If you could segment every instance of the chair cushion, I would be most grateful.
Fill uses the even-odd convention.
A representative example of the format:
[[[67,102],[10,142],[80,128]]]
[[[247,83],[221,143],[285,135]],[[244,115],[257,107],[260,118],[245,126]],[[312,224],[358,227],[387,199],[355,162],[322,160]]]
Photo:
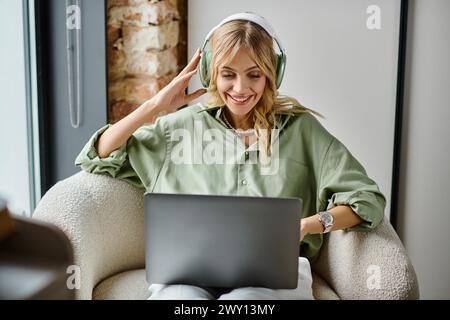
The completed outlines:
[[[145,300],[150,296],[150,292],[148,290],[149,285],[146,280],[145,273],[145,269],[140,269],[136,270],[132,270],[123,272],[110,277],[100,282],[93,290],[93,300]]]
[[[315,273],[313,271],[312,276],[313,281],[312,286],[314,298],[317,300],[340,300],[339,296],[336,293],[328,284],[326,284],[328,283]]]
[[[149,285],[145,278],[145,269],[140,269],[136,270],[126,271],[110,277],[102,281],[94,288],[93,295],[93,300],[144,300],[148,298],[150,294],[148,290]],[[323,279],[318,276],[317,274],[313,273],[313,294],[316,299],[323,300],[335,300],[339,298]]]

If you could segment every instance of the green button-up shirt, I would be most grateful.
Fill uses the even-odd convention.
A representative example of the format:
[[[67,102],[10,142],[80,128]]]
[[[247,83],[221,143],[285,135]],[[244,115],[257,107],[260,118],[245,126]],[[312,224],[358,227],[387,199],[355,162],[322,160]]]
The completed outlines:
[[[375,182],[367,176],[366,171],[341,142],[328,132],[311,113],[292,113],[286,112],[278,114],[278,129],[272,137],[277,153],[272,154],[279,160],[271,163],[273,170],[263,171],[261,162],[257,160],[260,153],[260,148],[258,142],[246,147],[241,139],[230,131],[220,117],[222,107],[207,108],[201,104],[196,104],[173,113],[158,118],[155,123],[142,126],[125,143],[106,158],[100,158],[95,148],[96,139],[111,125],[104,126],[93,135],[75,160],[75,164],[88,172],[108,175],[128,182],[149,192],[280,197],[297,197],[303,199],[303,216],[306,217],[338,205],[348,205],[365,221],[349,230],[354,231],[365,231],[375,228],[381,221],[384,215],[385,199]],[[323,241],[322,234],[306,235],[301,244],[300,254],[313,261],[317,256]]]

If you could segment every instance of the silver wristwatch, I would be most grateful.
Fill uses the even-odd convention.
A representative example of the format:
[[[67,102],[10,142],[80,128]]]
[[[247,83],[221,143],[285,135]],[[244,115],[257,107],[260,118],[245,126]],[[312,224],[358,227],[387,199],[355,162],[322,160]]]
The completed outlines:
[[[334,219],[332,215],[329,212],[325,211],[321,211],[323,212],[319,212],[319,220],[323,226],[323,233],[327,233],[331,231],[332,228],[334,223]]]

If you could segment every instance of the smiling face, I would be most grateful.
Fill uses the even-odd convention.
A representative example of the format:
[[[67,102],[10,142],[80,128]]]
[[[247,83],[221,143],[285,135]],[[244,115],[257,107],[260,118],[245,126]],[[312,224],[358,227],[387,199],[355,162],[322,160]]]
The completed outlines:
[[[231,113],[238,117],[242,117],[248,114],[256,105],[263,95],[266,83],[266,77],[262,72],[254,61],[250,57],[245,47],[241,47],[231,61],[227,64],[219,66],[216,83],[218,93],[225,103]]]

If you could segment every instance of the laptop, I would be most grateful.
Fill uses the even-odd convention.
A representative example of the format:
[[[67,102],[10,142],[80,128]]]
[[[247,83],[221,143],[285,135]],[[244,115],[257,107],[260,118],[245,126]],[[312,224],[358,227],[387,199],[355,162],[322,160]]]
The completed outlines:
[[[302,215],[302,200],[298,198],[279,198],[261,197],[147,193],[144,196],[145,218],[145,243],[146,277],[149,284],[186,284],[204,287],[216,287],[231,288],[255,286],[276,289],[293,289],[297,287],[300,228],[300,219]]]

